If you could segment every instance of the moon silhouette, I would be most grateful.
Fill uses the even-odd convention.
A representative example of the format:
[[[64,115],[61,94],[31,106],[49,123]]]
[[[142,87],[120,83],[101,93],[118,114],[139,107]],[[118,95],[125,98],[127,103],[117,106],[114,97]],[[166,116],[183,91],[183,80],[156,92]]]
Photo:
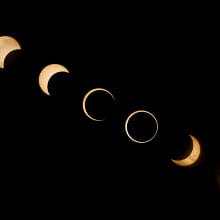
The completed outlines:
[[[193,144],[191,153],[185,158],[180,160],[171,159],[173,163],[174,162],[176,165],[183,166],[189,166],[195,164],[198,160],[200,156],[201,152],[201,149],[199,141],[192,135],[189,135],[191,139],[192,143]]]
[[[21,48],[21,47],[17,40],[12,37],[8,36],[0,36],[0,68],[4,69],[5,66],[4,65],[5,60],[9,53],[11,53],[13,51],[22,49]]]
[[[95,92],[102,91],[108,93],[113,99],[114,101],[115,99],[112,93],[106,89],[102,88],[95,88],[91,90],[86,93],[83,99],[82,105],[83,109],[83,111],[87,117],[91,119],[91,120],[98,121],[102,121],[105,119],[97,119],[91,116],[87,111],[86,106],[86,102],[88,98],[91,94]]]
[[[48,85],[49,81],[53,75],[54,75],[59,72],[64,72],[69,73],[68,69],[65,67],[59,64],[50,64],[48,65],[42,69],[39,75],[39,85],[41,89],[45,94],[50,95],[49,91],[48,90]]]
[[[125,131],[127,135],[133,142],[140,143],[145,143],[149,142],[154,139],[158,131],[158,122],[156,118],[151,112],[144,110],[139,110],[135,111],[128,116],[125,123]],[[129,134],[128,129],[128,123],[131,118],[132,117],[136,114],[138,114],[139,113],[145,113],[151,116],[154,120],[156,124],[156,129],[154,133],[151,137],[151,138],[148,139],[144,141],[140,141],[134,138]]]

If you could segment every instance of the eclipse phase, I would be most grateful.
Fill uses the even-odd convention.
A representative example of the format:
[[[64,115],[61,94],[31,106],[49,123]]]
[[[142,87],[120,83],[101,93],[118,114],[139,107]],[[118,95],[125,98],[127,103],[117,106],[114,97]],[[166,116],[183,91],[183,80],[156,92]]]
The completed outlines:
[[[69,70],[65,67],[63,65],[57,64],[50,64],[48,65],[42,69],[39,75],[39,85],[41,89],[45,94],[50,95],[49,91],[48,90],[48,85],[49,81],[53,75],[58,74],[56,73],[62,72],[69,73]]]
[[[197,138],[194,136],[190,134],[188,135],[190,136],[192,143],[192,150],[190,154],[186,157],[182,159],[179,160],[171,159],[172,163],[173,161],[176,165],[183,166],[189,166],[195,164],[198,160],[200,156],[201,152],[201,147],[199,142]]]
[[[102,121],[105,119],[98,119],[94,117],[91,116],[91,114],[89,114],[86,108],[86,104],[87,100],[91,94],[92,94],[96,92],[105,92],[109,94],[113,99],[114,101],[115,99],[113,95],[109,90],[102,88],[95,88],[90,90],[85,94],[85,95],[83,99],[82,105],[83,109],[83,111],[87,117],[94,121]]]
[[[21,50],[21,47],[17,40],[15,38],[8,36],[0,36],[0,68],[4,69],[5,66],[4,65],[6,57],[13,51],[17,50]]]
[[[158,131],[158,122],[155,116],[150,112],[146,110],[139,110],[132,112],[127,118],[125,122],[125,131],[127,135],[133,142],[140,143],[146,143],[152,141],[155,137]],[[151,137],[147,139],[142,141],[143,140],[137,140],[136,138],[132,137],[132,136],[129,131],[128,126],[130,119],[137,114],[139,114],[140,113],[144,113],[149,116],[152,117],[155,123],[156,127],[155,131]]]

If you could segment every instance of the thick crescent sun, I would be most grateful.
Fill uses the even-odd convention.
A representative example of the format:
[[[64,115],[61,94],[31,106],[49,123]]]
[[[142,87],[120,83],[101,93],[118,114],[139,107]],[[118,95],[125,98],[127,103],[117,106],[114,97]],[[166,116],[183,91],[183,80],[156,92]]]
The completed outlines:
[[[86,106],[86,102],[89,96],[93,93],[99,91],[103,91],[109,94],[113,99],[114,101],[115,99],[112,93],[106,89],[102,88],[95,88],[93,89],[92,89],[86,93],[83,99],[82,105],[83,111],[87,117],[91,119],[91,120],[98,121],[102,121],[105,119],[97,119],[91,116],[87,111]]]
[[[192,143],[192,150],[191,152],[186,158],[178,160],[172,159],[171,160],[171,161],[180,166],[190,166],[194,164],[199,160],[201,153],[201,147],[199,141],[194,136],[190,134],[189,136],[190,136]]]
[[[49,91],[48,90],[48,85],[49,81],[53,75],[54,75],[59,72],[64,72],[69,73],[68,69],[62,65],[58,64],[50,64],[48,65],[42,69],[39,75],[39,85],[41,89],[45,94],[50,95]]]
[[[156,118],[151,112],[144,110],[139,110],[135,111],[128,116],[125,122],[125,131],[127,135],[133,142],[140,143],[146,143],[152,141],[155,137],[158,131],[158,122]],[[151,137],[151,138],[148,139],[144,141],[141,141],[136,139],[131,136],[128,130],[128,123],[131,118],[132,117],[136,114],[138,114],[139,113],[145,113],[151,116],[154,120],[156,125],[156,129],[154,133]]]
[[[8,36],[0,36],[0,68],[4,69],[2,68],[6,67],[4,65],[6,57],[13,51],[18,50],[22,49],[21,48],[20,44],[18,42],[15,38]]]

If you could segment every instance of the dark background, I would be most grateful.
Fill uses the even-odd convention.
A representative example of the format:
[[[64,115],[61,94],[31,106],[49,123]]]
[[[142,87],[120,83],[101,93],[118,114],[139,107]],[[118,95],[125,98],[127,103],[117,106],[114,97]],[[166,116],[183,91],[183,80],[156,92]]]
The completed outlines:
[[[22,51],[16,51],[7,56],[4,70],[0,70],[1,124],[2,154],[2,172],[6,175],[4,179],[6,195],[10,192],[16,197],[16,201],[25,196],[26,200],[38,199],[42,202],[65,200],[77,201],[79,207],[85,203],[91,206],[128,207],[137,206],[143,211],[150,202],[153,207],[163,207],[169,204],[171,208],[177,202],[179,210],[184,210],[185,201],[193,206],[198,203],[204,205],[211,203],[218,206],[219,192],[218,178],[220,166],[218,136],[218,56],[217,33],[215,23],[215,14],[197,7],[184,10],[178,7],[174,10],[164,11],[162,6],[153,8],[110,6],[103,6],[102,10],[94,5],[64,7],[57,5],[50,11],[36,8],[34,15],[28,10],[23,14],[18,12],[6,27],[0,28],[0,35],[9,35],[16,38],[22,47]],[[134,143],[124,133],[124,124],[127,116],[132,112],[140,109],[145,109],[153,113],[158,120],[159,126],[158,134],[153,141],[143,144]],[[95,122],[86,117],[82,110],[82,100],[86,92],[96,87],[106,88],[114,94],[116,102],[107,101],[106,97],[98,97],[90,107],[94,114],[106,116],[106,120],[102,122]],[[190,143],[188,133],[195,135],[201,143],[202,155],[200,162],[195,167],[185,168],[176,166],[170,159],[182,157]],[[49,90],[52,96],[47,96],[39,89],[38,78],[41,68],[52,63],[58,63],[63,65],[69,70],[70,74],[59,73],[49,81]],[[139,122],[137,129],[141,131],[143,125]]]

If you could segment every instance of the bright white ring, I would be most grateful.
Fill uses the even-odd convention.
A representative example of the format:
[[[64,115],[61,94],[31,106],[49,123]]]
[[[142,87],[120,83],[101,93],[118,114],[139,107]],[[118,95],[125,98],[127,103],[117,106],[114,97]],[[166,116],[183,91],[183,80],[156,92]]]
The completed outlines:
[[[131,140],[137,143],[145,143],[149,142],[154,139],[158,131],[158,122],[156,118],[151,112],[144,110],[139,110],[135,111],[128,116],[125,123],[125,129],[126,133]],[[152,137],[144,141],[141,141],[137,140],[130,135],[128,131],[128,123],[132,116],[133,116],[138,113],[145,113],[151,116],[154,120],[156,124],[156,128],[155,132],[152,136]]]

